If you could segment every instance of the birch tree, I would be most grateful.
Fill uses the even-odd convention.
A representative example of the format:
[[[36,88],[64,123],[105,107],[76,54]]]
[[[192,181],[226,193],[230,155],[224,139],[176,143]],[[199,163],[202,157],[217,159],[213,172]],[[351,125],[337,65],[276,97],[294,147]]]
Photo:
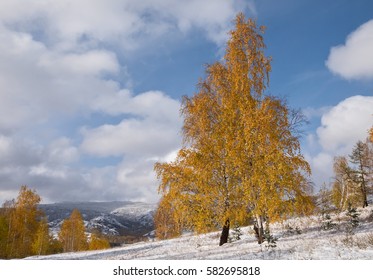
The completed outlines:
[[[87,250],[88,248],[87,238],[85,234],[85,229],[84,222],[80,213],[78,209],[74,209],[71,214],[69,218],[64,220],[61,226],[60,232],[59,232],[58,236],[63,248],[63,252],[67,252],[80,251]]]
[[[312,207],[308,177],[311,171],[309,166],[301,154],[298,136],[295,132],[301,123],[302,117],[289,109],[284,101],[272,96],[267,96],[263,93],[268,87],[271,58],[264,55],[265,46],[262,35],[264,31],[264,27],[258,27],[252,19],[246,21],[243,14],[239,14],[235,21],[235,29],[231,31],[224,59],[206,67],[206,78],[199,83],[198,92],[191,97],[184,97],[181,110],[184,120],[183,131],[184,147],[179,151],[176,161],[169,163],[157,163],[154,167],[160,181],[159,192],[174,205],[174,216],[183,215],[183,225],[198,232],[209,231],[219,227],[223,228],[220,240],[220,246],[227,242],[231,222],[238,224],[246,222],[250,218],[254,219],[259,243],[263,242],[264,234],[264,224],[289,214],[309,211]]]

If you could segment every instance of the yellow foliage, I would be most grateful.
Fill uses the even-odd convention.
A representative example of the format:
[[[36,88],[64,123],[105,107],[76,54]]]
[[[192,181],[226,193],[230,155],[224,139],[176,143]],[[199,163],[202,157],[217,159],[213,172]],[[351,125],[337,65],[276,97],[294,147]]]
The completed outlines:
[[[243,224],[250,215],[261,220],[273,220],[290,213],[308,213],[312,208],[308,178],[311,172],[310,167],[301,154],[299,141],[296,135],[296,129],[302,119],[287,108],[285,102],[272,96],[265,96],[264,92],[268,85],[271,58],[264,56],[265,46],[262,35],[264,28],[258,27],[253,19],[246,21],[243,14],[239,14],[236,19],[236,28],[231,31],[224,60],[207,66],[206,71],[206,78],[199,83],[199,92],[191,97],[184,97],[181,110],[184,120],[183,130],[184,148],[180,150],[175,161],[170,163],[157,163],[154,168],[160,181],[159,191],[163,196],[159,210],[161,216],[156,226],[179,234],[181,225],[199,232],[209,231],[226,224],[228,220],[233,224]],[[160,225],[169,221],[168,225]]]
[[[85,234],[85,229],[84,222],[80,213],[77,209],[74,209],[71,214],[71,216],[63,221],[59,234],[58,233],[59,240],[62,244],[63,252],[67,252],[80,251],[87,250],[88,248],[87,238]]]
[[[14,202],[10,202],[6,207],[7,209],[8,223],[7,254],[8,258],[21,258],[32,255],[33,251],[32,247],[39,225],[38,221],[42,215],[37,206],[41,200],[39,195],[37,195],[35,191],[31,190],[25,186],[22,186],[18,196]]]
[[[91,250],[99,250],[111,248],[110,247],[109,241],[105,238],[94,233],[92,233],[90,238],[89,245],[88,249]]]
[[[39,222],[39,225],[37,231],[36,231],[34,240],[32,246],[32,251],[34,255],[45,255],[49,252],[49,248],[51,236],[50,237],[49,230],[47,221],[46,217]]]

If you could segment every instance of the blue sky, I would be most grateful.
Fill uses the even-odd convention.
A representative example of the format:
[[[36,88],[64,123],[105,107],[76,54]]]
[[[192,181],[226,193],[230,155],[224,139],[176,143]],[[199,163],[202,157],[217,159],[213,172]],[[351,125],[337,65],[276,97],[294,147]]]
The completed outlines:
[[[291,107],[300,108],[309,119],[302,142],[302,151],[314,170],[312,177],[316,187],[331,181],[333,156],[348,154],[356,141],[366,137],[368,128],[373,125],[373,3],[369,0],[345,1],[272,0],[248,1],[208,0],[204,1],[148,0],[139,1],[123,0],[30,0],[1,0],[0,6],[0,202],[15,197],[21,185],[27,185],[37,191],[45,202],[76,200],[106,201],[110,200],[157,201],[157,181],[152,170],[154,162],[172,160],[181,143],[179,107],[182,95],[193,95],[199,78],[204,76],[204,65],[221,59],[229,31],[236,14],[241,11],[267,27],[264,37],[267,48],[266,53],[273,58],[268,94],[285,97]]]

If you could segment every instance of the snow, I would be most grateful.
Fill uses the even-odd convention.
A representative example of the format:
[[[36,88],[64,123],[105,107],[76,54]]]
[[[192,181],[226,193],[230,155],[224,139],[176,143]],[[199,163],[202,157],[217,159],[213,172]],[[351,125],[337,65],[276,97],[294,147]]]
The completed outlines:
[[[52,259],[56,260],[69,259],[102,259],[111,260],[146,259],[150,260],[161,259],[170,259],[174,260],[185,259],[191,260],[196,259],[211,259],[215,260],[222,259],[253,259],[257,260],[264,259],[278,260],[276,259],[295,260],[310,259],[323,260],[346,259],[373,259],[373,206],[359,210],[361,223],[354,231],[353,235],[347,233],[346,229],[347,221],[345,214],[331,215],[338,228],[326,231],[321,228],[321,216],[314,216],[290,219],[271,225],[271,232],[278,239],[276,248],[267,248],[266,243],[259,245],[256,240],[251,227],[241,228],[242,235],[240,240],[218,246],[220,231],[201,235],[186,235],[179,238],[159,241],[151,240],[106,250],[59,254],[47,256],[35,256],[28,259]],[[289,230],[289,226],[301,230],[300,234]]]
[[[68,218],[75,207],[80,211],[84,220],[86,228],[90,231],[93,229],[98,229],[103,233],[109,235],[119,235],[124,232],[134,235],[142,235],[154,229],[153,220],[154,212],[157,206],[156,204],[151,204],[138,202],[118,201],[111,202],[64,202],[52,204],[44,204],[39,206],[47,215],[49,222],[49,226],[53,236],[57,237],[61,225],[64,219]]]

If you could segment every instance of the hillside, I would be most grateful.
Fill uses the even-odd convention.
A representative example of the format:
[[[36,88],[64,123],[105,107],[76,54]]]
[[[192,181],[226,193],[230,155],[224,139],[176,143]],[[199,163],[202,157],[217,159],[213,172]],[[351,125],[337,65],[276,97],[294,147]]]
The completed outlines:
[[[136,202],[127,202],[115,201],[113,202],[67,202],[51,204],[45,204],[39,205],[40,209],[44,211],[48,218],[50,228],[55,236],[58,232],[61,224],[63,220],[69,217],[73,209],[78,209],[81,213],[87,230],[90,231],[97,229],[106,235],[117,236],[129,235],[132,236],[142,236],[154,230],[153,215],[156,208],[156,204],[151,204]]]
[[[175,259],[283,259],[291,260],[306,259],[373,259],[373,206],[358,210],[360,214],[358,227],[349,233],[347,229],[349,224],[346,214],[331,215],[335,228],[328,230],[323,230],[321,216],[315,216],[290,219],[282,222],[273,224],[271,228],[273,235],[278,239],[276,248],[267,248],[266,243],[258,245],[250,227],[242,228],[242,234],[241,239],[218,247],[219,231],[202,235],[186,235],[180,238],[170,240],[142,242],[108,250],[61,254],[46,256],[31,257],[28,259],[53,259],[57,260],[68,259]]]

